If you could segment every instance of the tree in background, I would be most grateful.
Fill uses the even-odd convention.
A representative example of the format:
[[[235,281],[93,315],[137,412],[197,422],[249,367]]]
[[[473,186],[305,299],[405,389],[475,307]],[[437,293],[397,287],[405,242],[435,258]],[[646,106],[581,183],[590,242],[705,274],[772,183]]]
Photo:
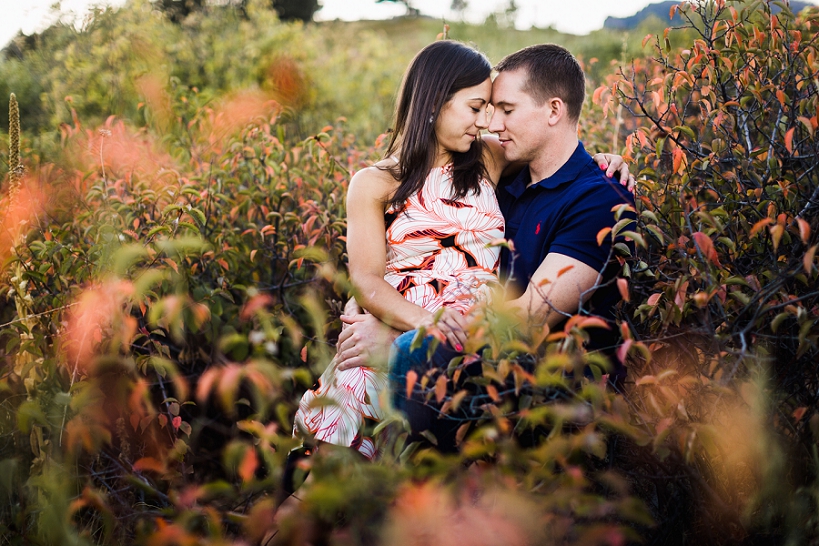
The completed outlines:
[[[282,21],[298,20],[307,22],[312,20],[314,13],[320,8],[318,0],[270,0],[270,6],[275,10]],[[174,22],[179,23],[190,14],[202,10],[210,3],[206,0],[154,0],[154,5]],[[239,7],[243,12],[247,6],[247,0],[229,0],[225,5]]]

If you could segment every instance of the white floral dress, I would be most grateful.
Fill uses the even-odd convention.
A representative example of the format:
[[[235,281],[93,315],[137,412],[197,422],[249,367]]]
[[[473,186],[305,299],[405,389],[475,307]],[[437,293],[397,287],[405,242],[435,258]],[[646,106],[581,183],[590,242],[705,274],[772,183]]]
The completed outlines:
[[[477,301],[487,298],[491,284],[497,281],[495,273],[499,260],[499,248],[487,244],[504,236],[504,222],[491,183],[481,179],[479,195],[472,192],[460,200],[451,199],[451,165],[430,171],[421,191],[408,200],[404,209],[399,212],[388,210],[386,214],[387,265],[385,279],[408,300],[433,312],[444,306],[466,313]],[[294,424],[294,435],[311,435],[318,440],[338,445],[353,447],[369,458],[375,458],[376,448],[372,439],[364,435],[365,421],[381,421],[388,398],[388,378],[385,372],[363,367],[341,371],[335,370],[335,359],[319,379],[316,387],[306,392],[301,400]]]

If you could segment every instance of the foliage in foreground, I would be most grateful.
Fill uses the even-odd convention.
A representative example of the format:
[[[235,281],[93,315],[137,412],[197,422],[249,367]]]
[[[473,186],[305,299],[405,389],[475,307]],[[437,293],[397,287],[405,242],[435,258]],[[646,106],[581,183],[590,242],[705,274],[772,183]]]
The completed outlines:
[[[636,256],[625,261],[623,325],[631,374],[626,396],[612,394],[579,372],[604,365],[579,347],[597,323],[577,316],[561,331],[516,332],[493,312],[475,323],[471,344],[489,347],[478,399],[447,387],[458,372],[418,379],[444,413],[468,406],[476,409],[462,430],[460,455],[447,457],[408,445],[397,415],[379,436],[385,455],[372,465],[343,450],[322,450],[296,468],[313,474],[296,508],[278,514],[280,537],[288,543],[408,544],[418,540],[480,544],[620,544],[641,539],[650,543],[809,543],[817,540],[817,334],[817,154],[816,20],[770,15],[765,3],[745,5],[690,5],[682,12],[703,35],[682,53],[658,42],[657,58],[625,66],[596,94],[582,131],[586,145],[603,150],[621,141],[642,170]],[[341,303],[346,297],[343,196],[350,173],[377,157],[381,145],[363,149],[340,121],[301,141],[288,139],[279,104],[259,90],[214,97],[181,87],[145,106],[152,128],[135,128],[114,117],[93,131],[82,127],[80,114],[62,128],[62,158],[25,172],[18,191],[4,194],[0,256],[5,266],[0,338],[4,361],[0,392],[0,544],[241,544],[257,542],[273,525],[286,454],[296,443],[289,434],[296,402],[329,361]],[[532,369],[517,365],[512,356],[525,351],[541,355]]]

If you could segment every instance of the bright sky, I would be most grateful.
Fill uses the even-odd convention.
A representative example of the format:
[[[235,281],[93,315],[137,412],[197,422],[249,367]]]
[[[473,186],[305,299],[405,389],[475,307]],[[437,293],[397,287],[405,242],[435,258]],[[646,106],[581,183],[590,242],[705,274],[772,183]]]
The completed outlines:
[[[518,11],[516,26],[523,29],[533,26],[542,27],[552,26],[560,31],[583,35],[600,28],[608,15],[620,17],[632,15],[647,5],[661,0],[516,0]],[[59,0],[0,0],[2,15],[0,19],[0,47],[4,46],[21,28],[26,34],[41,30],[54,21],[56,17],[49,8]],[[402,5],[391,2],[377,3],[373,0],[321,0],[323,7],[315,16],[320,20],[342,19],[346,20],[391,18],[406,12]],[[468,7],[464,14],[466,21],[482,22],[488,14],[503,9],[510,0],[467,0]],[[409,0],[412,5],[426,15],[454,20],[458,17],[450,10],[451,0]],[[95,4],[122,5],[126,0],[61,0],[60,4],[63,11],[80,20],[90,6]],[[819,3],[819,0],[808,0],[812,3]]]

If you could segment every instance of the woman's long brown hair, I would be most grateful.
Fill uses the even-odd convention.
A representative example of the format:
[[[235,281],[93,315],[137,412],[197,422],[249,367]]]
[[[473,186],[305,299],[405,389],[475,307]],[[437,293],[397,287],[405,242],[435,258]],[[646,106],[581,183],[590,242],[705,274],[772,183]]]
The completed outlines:
[[[448,40],[434,42],[427,46],[416,55],[405,74],[396,108],[394,129],[385,157],[399,156],[397,164],[386,168],[400,184],[388,205],[400,211],[409,198],[421,189],[436,159],[438,144],[435,132],[435,122],[443,107],[459,90],[479,85],[491,75],[491,65],[483,54],[465,44]],[[467,152],[452,152],[452,172],[453,198],[459,199],[471,192],[480,193],[479,179],[488,175],[483,161],[481,141],[478,137]]]

